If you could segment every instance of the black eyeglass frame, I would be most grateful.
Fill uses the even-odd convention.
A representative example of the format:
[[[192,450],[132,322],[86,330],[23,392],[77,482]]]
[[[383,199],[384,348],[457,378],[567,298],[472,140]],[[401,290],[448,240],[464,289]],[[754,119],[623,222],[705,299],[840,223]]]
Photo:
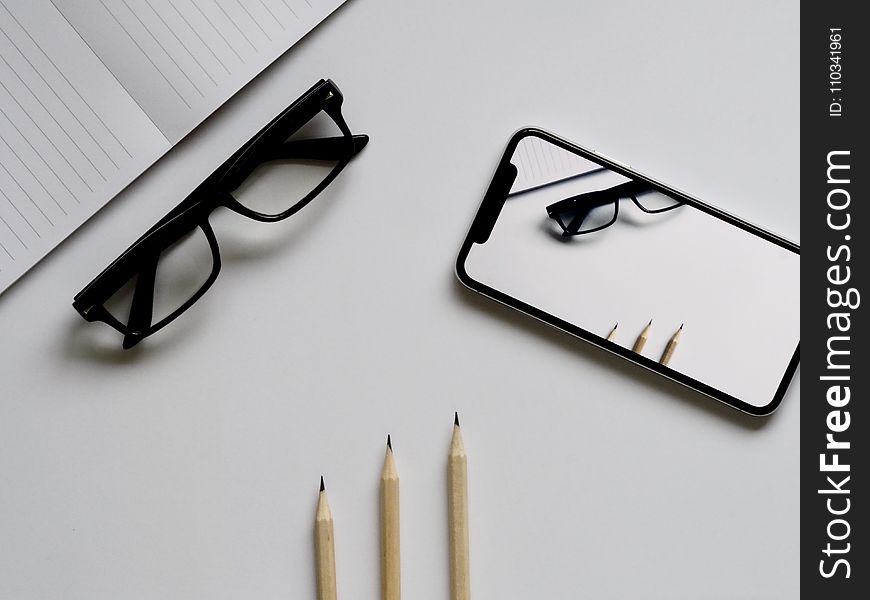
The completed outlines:
[[[221,266],[218,242],[208,219],[214,209],[224,207],[241,215],[260,222],[275,222],[287,219],[309,203],[329,185],[369,140],[365,135],[352,135],[341,113],[343,96],[332,80],[320,80],[264,127],[214,171],[181,202],[136,241],[74,297],[73,306],[85,320],[104,322],[124,335],[123,347],[127,349],[166,326],[196,302],[212,285],[218,276]],[[338,160],[329,174],[305,196],[280,213],[269,214],[256,211],[243,205],[230,194],[259,166],[270,161],[295,158]],[[183,237],[199,228],[203,230],[213,256],[213,269],[205,282],[187,301],[156,323],[151,323],[155,276],[160,254]],[[338,127],[342,135],[338,137],[285,142],[321,111],[328,115]],[[104,305],[120,288],[138,274],[128,324],[121,323]]]
[[[585,192],[559,201],[547,206],[546,210],[549,217],[559,224],[563,231],[563,237],[570,237],[592,233],[603,230],[617,222],[620,200],[630,198],[639,209],[648,214],[658,214],[672,210],[683,205],[682,201],[674,199],[675,204],[661,208],[653,209],[647,208],[637,199],[637,195],[650,191],[655,191],[653,187],[643,181],[633,180],[605,189]],[[602,225],[586,230],[579,230],[584,220],[593,209],[609,205],[614,204],[613,216],[610,221]],[[568,211],[577,211],[577,215],[566,224],[564,216]]]

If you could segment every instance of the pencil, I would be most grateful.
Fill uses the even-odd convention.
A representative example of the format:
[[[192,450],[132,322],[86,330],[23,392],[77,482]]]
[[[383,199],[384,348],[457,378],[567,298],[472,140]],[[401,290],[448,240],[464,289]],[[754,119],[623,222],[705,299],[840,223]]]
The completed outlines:
[[[614,326],[610,333],[607,335],[606,340],[609,341],[614,341],[615,339],[618,326],[618,321]]]
[[[642,331],[638,337],[633,347],[633,352],[637,353],[641,353],[648,339],[649,333],[651,326],[652,318]]]
[[[400,521],[399,480],[394,460],[390,436],[387,437],[387,446],[381,480],[381,526],[382,574],[382,600],[401,600],[400,550]]]
[[[467,485],[467,458],[464,447],[457,413],[455,413],[453,432],[449,453],[447,470],[448,478],[448,507],[451,583],[451,600],[470,600],[469,543]]]
[[[323,477],[321,477],[320,490],[316,513],[315,528],[315,538],[316,572],[318,600],[337,600],[336,582],[334,544],[334,534],[333,519],[327,499]]]
[[[680,339],[683,328],[683,323],[668,342],[660,360],[660,364],[667,366],[674,353]]]

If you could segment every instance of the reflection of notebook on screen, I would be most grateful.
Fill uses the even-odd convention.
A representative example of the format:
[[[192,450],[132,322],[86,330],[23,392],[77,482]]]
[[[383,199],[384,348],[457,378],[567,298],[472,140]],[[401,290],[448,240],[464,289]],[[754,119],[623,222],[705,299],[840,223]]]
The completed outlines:
[[[4,290],[230,97],[345,1],[340,0],[0,0],[0,291]]]
[[[534,136],[522,137],[510,161],[517,167],[517,176],[511,187],[510,194],[514,195],[599,170],[598,166],[580,157],[567,152]]]

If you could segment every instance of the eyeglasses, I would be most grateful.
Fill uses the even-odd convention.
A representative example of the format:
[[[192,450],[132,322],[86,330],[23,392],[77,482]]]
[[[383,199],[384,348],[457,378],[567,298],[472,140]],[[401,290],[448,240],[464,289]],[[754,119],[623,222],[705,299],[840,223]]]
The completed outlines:
[[[343,96],[332,80],[321,80],[270,122],[211,174],[178,205],[134,243],[74,297],[73,307],[89,322],[102,321],[123,334],[123,348],[128,349],[163,328],[192,306],[213,284],[221,268],[219,246],[208,218],[219,206],[259,222],[277,222],[292,216],[324,190],[368,141],[367,135],[352,135],[341,113]],[[242,194],[252,173],[265,167],[269,163],[281,170],[282,194]]]
[[[607,189],[586,192],[557,202],[546,207],[548,216],[559,224],[563,231],[563,237],[575,236],[600,231],[616,222],[621,199],[630,198],[641,211],[650,214],[662,213],[679,207],[683,203],[655,190],[649,185],[641,181],[632,180]],[[639,200],[638,196],[642,197],[643,201]]]

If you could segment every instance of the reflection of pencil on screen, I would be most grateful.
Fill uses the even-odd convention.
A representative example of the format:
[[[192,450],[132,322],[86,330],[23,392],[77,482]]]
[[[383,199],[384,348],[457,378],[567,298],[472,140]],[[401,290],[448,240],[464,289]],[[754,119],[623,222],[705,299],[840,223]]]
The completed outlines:
[[[649,333],[651,327],[652,319],[649,322],[641,332],[636,341],[632,349],[636,353],[641,353],[648,339]]]
[[[321,476],[319,499],[316,512],[315,531],[315,539],[317,590],[317,600],[337,600],[336,585],[333,518],[327,501],[324,482]]]
[[[614,341],[615,339],[618,326],[618,322],[617,322],[606,338],[607,341]]]
[[[660,360],[660,364],[667,366],[674,353],[679,341],[683,327],[683,323],[668,342]]]

